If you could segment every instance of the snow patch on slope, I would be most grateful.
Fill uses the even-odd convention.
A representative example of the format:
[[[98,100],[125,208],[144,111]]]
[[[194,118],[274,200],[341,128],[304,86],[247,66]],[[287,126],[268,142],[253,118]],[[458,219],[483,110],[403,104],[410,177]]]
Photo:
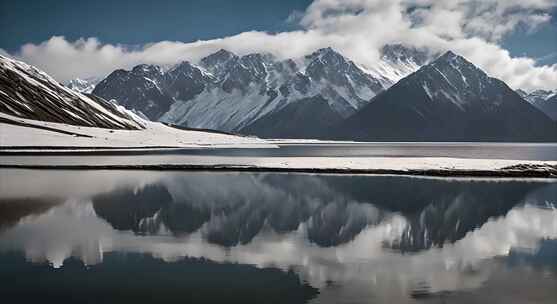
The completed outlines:
[[[25,119],[20,118],[6,114],[0,112],[0,119],[12,122],[10,123],[0,123],[0,147],[62,147],[75,148],[80,147],[111,148],[155,148],[159,147],[182,148],[217,147],[263,147],[272,148],[276,146],[257,138],[232,135],[210,132],[177,129],[157,122],[143,121],[145,128],[140,130],[117,130],[87,127]],[[142,120],[137,115],[135,119]]]

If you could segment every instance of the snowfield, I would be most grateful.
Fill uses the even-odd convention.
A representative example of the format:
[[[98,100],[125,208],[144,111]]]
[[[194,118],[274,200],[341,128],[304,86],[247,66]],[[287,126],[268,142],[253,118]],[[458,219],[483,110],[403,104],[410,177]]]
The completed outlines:
[[[142,121],[146,129],[136,130],[121,130],[87,127],[25,119],[12,116],[0,112],[0,121],[8,121],[9,123],[0,122],[0,148],[4,149],[8,148],[59,148],[63,147],[74,148],[182,148],[209,147],[267,147],[272,148],[276,146],[258,138],[239,136],[210,132],[183,130],[170,127],[161,123]]]

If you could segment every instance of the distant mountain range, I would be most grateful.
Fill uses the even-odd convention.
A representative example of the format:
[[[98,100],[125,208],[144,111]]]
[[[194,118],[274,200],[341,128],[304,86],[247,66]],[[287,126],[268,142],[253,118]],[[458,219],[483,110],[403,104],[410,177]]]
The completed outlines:
[[[449,140],[464,141],[555,141],[557,137],[557,125],[545,114],[523,99],[503,82],[489,76],[464,58],[449,51],[431,63],[424,66],[414,73],[403,79],[374,98],[357,113],[341,123],[334,131],[339,138],[347,138],[360,140],[441,141]]]
[[[449,51],[441,56],[401,45],[389,45],[383,48],[381,59],[374,67],[365,67],[346,58],[331,48],[320,49],[302,58],[280,60],[269,54],[253,54],[238,56],[226,50],[221,50],[202,59],[197,63],[183,62],[170,68],[144,64],[139,65],[130,70],[117,70],[95,85],[96,79],[75,81],[65,84],[75,90],[64,87],[43,72],[21,62],[1,57],[0,93],[0,111],[17,117],[87,126],[110,128],[142,128],[126,108],[142,117],[184,127],[212,129],[270,138],[308,138],[376,141],[557,141],[557,127],[552,110],[556,97],[552,92],[537,91],[529,94],[522,91],[513,91],[503,82],[488,75],[462,57]],[[75,91],[88,92],[94,85],[91,94],[83,94]]]
[[[528,93],[522,90],[517,90],[517,93],[526,100],[549,116],[555,121],[557,121],[557,90],[553,91],[545,90],[538,90]]]
[[[63,84],[67,87],[73,90],[74,91],[81,93],[89,94],[93,91],[95,87],[103,78],[97,77],[92,77],[88,78],[83,78],[85,79],[77,78],[69,81]]]
[[[117,70],[97,85],[92,93],[107,99],[115,99],[122,105],[142,113],[148,118],[187,127],[215,129],[271,138],[323,138],[328,139],[406,141],[557,141],[557,128],[551,106],[556,105],[547,98],[541,102],[520,91],[515,93],[501,81],[490,77],[465,59],[451,52],[434,59],[439,55],[401,45],[388,45],[383,48],[381,59],[374,67],[364,67],[346,58],[331,48],[320,49],[302,58],[279,60],[268,54],[252,54],[241,57],[223,49],[202,59],[197,64],[183,62],[167,70],[155,65],[138,65],[130,71]]]

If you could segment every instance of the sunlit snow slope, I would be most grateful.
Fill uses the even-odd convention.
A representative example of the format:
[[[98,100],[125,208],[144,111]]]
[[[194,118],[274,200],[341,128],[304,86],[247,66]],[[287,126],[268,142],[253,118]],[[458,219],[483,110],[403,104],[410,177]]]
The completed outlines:
[[[240,145],[244,147],[251,145],[260,146],[272,146],[259,139],[212,132],[178,129],[159,123],[145,120],[123,107],[93,95],[86,95],[75,92],[61,85],[45,73],[25,63],[0,56],[0,149],[39,148],[84,148],[135,148],[225,146]]]
[[[70,90],[56,81],[52,77],[30,65],[0,55],[0,112],[22,118],[61,123],[84,126],[117,129],[140,129],[144,127],[122,108],[115,104],[98,97],[89,96]]]

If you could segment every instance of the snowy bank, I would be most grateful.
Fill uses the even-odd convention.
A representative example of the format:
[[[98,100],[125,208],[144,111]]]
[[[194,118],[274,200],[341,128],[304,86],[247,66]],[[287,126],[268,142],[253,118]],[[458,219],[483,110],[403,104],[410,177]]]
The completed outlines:
[[[189,155],[156,152],[184,148],[278,148],[277,144],[284,144],[290,141],[270,140],[211,132],[176,129],[160,123],[144,121],[145,129],[137,130],[118,130],[86,127],[24,119],[0,113],[0,168],[82,169],[130,169],[153,170],[206,170],[261,171],[363,174],[396,174],[442,176],[542,177],[547,178],[557,178],[557,161],[540,161],[430,157],[320,157],[264,156]],[[136,153],[132,155],[115,153],[122,150],[128,151],[133,149]],[[51,153],[55,151],[60,152],[65,150],[75,152],[69,155]],[[317,143],[318,141],[309,140],[298,143]],[[24,153],[34,151],[32,155]]]
[[[294,172],[323,173],[372,174],[391,174],[445,176],[524,177],[557,178],[557,161],[496,160],[492,159],[475,159],[431,157],[407,157],[403,158],[389,157],[374,157],[370,158],[358,157],[353,158],[323,157],[232,157],[188,155],[151,155],[119,155],[59,156],[48,155],[42,156],[32,155],[0,156],[0,168],[78,169],[123,169],[146,170],[201,170],[246,171]]]
[[[0,149],[13,148],[35,148],[45,147],[54,148],[59,147],[86,148],[178,148],[213,147],[275,147],[261,139],[252,137],[238,136],[212,132],[185,130],[170,127],[161,123],[144,121],[145,129],[135,130],[120,130],[80,126],[19,118],[8,114],[0,113]]]

